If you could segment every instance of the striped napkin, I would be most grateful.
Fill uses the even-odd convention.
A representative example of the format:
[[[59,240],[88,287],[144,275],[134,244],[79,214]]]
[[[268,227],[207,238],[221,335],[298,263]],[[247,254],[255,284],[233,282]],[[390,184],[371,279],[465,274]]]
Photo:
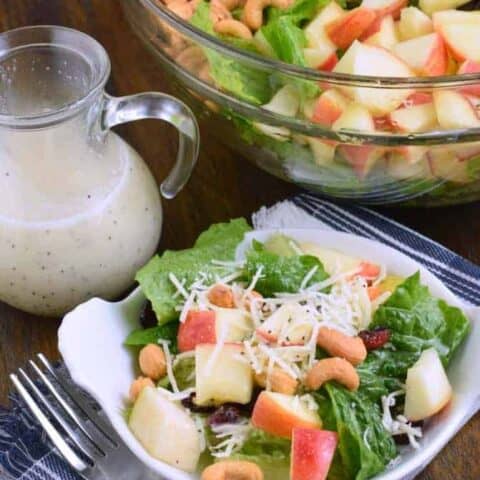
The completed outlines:
[[[252,216],[253,226],[258,229],[275,228],[316,228],[331,229],[356,234],[379,241],[396,249],[409,256],[425,266],[444,282],[449,288],[469,305],[480,305],[480,267],[470,262],[435,242],[396,222],[372,210],[357,206],[341,206],[310,194],[304,193],[268,208],[264,207]],[[10,395],[11,405],[9,410],[0,407],[0,480],[22,479],[27,480],[76,480],[80,478],[66,465],[52,446],[27,409],[15,395]]]

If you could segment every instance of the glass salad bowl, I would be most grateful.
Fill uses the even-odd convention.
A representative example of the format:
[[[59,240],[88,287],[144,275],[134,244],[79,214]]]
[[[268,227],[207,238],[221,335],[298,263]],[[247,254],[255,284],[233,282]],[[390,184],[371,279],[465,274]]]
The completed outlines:
[[[246,49],[240,38],[227,43],[207,31],[208,12],[202,12],[204,1],[183,3],[196,8],[195,21],[187,22],[172,12],[180,0],[171,0],[169,8],[154,0],[122,0],[126,14],[135,30],[161,61],[174,93],[188,103],[198,116],[205,135],[211,135],[271,174],[318,193],[341,199],[370,204],[402,203],[407,205],[430,206],[462,203],[480,199],[480,73],[448,74],[432,77],[411,75],[405,72],[406,64],[398,61],[384,49],[358,42],[341,57],[334,73],[281,62],[257,52],[271,47],[260,35],[255,35],[256,51]],[[287,37],[279,39],[283,46],[288,44]],[[458,71],[447,66],[446,73]],[[362,75],[355,74],[362,65]]]

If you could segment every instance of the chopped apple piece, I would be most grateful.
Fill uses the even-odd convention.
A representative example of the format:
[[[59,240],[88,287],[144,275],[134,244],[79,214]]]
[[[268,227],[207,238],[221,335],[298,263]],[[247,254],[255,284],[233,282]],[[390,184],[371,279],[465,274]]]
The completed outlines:
[[[200,456],[200,440],[196,424],[183,407],[170,401],[158,390],[152,387],[146,387],[141,392],[133,407],[129,420],[129,428],[137,439],[152,457],[188,472],[194,472]]]
[[[382,48],[370,45],[362,44],[356,40],[343,56],[335,67],[333,71],[339,73],[377,77],[391,76],[408,78],[415,76],[414,71],[404,62],[388,51]],[[356,86],[354,87],[342,87],[343,91],[359,103],[367,107],[372,114],[376,116],[381,116],[389,113],[399,107],[413,92],[411,89],[391,89]]]
[[[275,342],[277,339],[284,324],[299,315],[302,315],[302,311],[297,304],[292,304],[288,303],[283,305],[274,312],[256,331],[257,334],[265,340],[269,342]]]
[[[446,10],[455,9],[469,2],[471,0],[419,0],[419,6],[422,11],[429,15],[431,15],[436,12]]]
[[[419,9],[415,7],[409,7],[402,10],[398,26],[398,31],[402,40],[408,40],[429,34],[434,32],[433,23],[431,18]]]
[[[336,54],[336,46],[329,46],[327,42],[320,47],[314,48],[308,48],[304,49],[304,54],[307,65],[311,68],[319,70],[331,71],[338,61],[338,58]]]
[[[433,17],[434,28],[443,38],[449,50],[456,60],[461,62],[468,59],[472,60],[476,62],[480,62],[480,42],[478,42],[478,34],[480,30],[480,12],[467,12],[452,10],[448,10],[435,13]]]
[[[327,126],[332,125],[342,114],[346,109],[348,105],[348,99],[342,93],[335,89],[329,89],[322,93],[319,97],[315,105],[312,117],[312,121]]]
[[[188,312],[185,322],[181,323],[178,332],[178,346],[180,352],[184,352],[194,350],[197,345],[205,343],[216,343],[220,338],[227,342],[236,342],[244,339],[247,334],[253,330],[253,326],[251,318],[246,312],[236,309],[216,308],[215,311],[202,311],[192,310]]]
[[[400,18],[399,17],[403,8],[407,6],[409,0],[362,0],[361,6],[372,10],[376,13],[378,17],[384,17],[382,16],[392,15],[394,19]]]
[[[427,153],[428,160],[432,175],[436,177],[458,183],[467,183],[471,180],[468,173],[468,163],[464,161],[459,160],[453,152],[443,148],[439,149],[432,149]]]
[[[335,432],[316,429],[298,427],[293,429],[291,452],[290,480],[326,480],[338,442],[338,434]]]
[[[414,162],[408,162],[403,155],[396,153],[389,155],[387,163],[387,169],[390,176],[395,179],[402,180],[411,180],[424,178],[428,178],[431,176],[430,169],[427,158],[425,157],[426,153],[423,149],[422,152],[422,157]],[[418,148],[423,148],[425,147],[418,146]]]
[[[379,18],[378,28],[375,32],[366,32],[370,34],[365,38],[364,42],[367,44],[376,46],[384,48],[388,50],[392,49],[399,41],[393,18],[390,14],[380,19]]]
[[[411,107],[416,105],[420,105],[428,103],[430,103],[433,101],[433,97],[431,93],[428,92],[418,91],[413,93],[402,103],[402,106],[407,107]]]
[[[426,146],[416,145],[405,145],[407,146],[396,147],[394,151],[390,154],[397,157],[399,161],[412,165],[426,158],[424,157],[430,148]]]
[[[443,90],[434,92],[433,97],[438,120],[441,127],[445,129],[455,129],[475,127],[480,127],[480,119],[472,105],[464,95],[455,91],[448,90]]]
[[[393,49],[394,53],[420,74],[426,76],[438,76],[446,74],[448,63],[448,54],[442,37],[437,33],[432,33],[424,36],[401,42],[395,45]]]
[[[306,402],[297,397],[289,395],[267,391],[262,391],[256,401],[253,411],[251,419],[253,426],[273,435],[286,438],[291,438],[293,429],[297,427],[314,428],[321,428],[322,424],[317,412],[308,408]]]
[[[473,158],[480,156],[480,142],[468,142],[470,143],[458,144],[453,144],[449,146],[449,150],[457,157],[459,161],[467,161]]]
[[[314,159],[315,163],[320,166],[324,166],[332,163],[335,157],[336,143],[331,141],[323,140],[318,138],[308,137],[307,140],[310,146]]]
[[[336,121],[332,124],[332,129],[337,131],[342,129],[353,130],[364,132],[371,132],[375,131],[375,123],[373,117],[367,108],[359,104],[351,103],[342,113]]]
[[[414,106],[407,108],[401,108],[395,111],[390,114],[390,121],[393,126],[404,132],[426,132],[431,130],[437,126],[437,117],[435,108],[432,102],[420,105]]]
[[[476,62],[472,60],[467,60],[458,68],[458,74],[462,75],[463,74],[471,74],[475,73],[480,74],[480,62]],[[459,89],[460,92],[465,94],[472,95],[480,97],[480,79],[477,84],[468,85]]]
[[[446,373],[436,350],[432,348],[423,352],[418,360],[407,372],[405,405],[405,416],[411,421],[419,421],[430,417],[441,411],[448,403],[452,396],[452,389]]]
[[[359,7],[350,11],[339,18],[329,23],[325,26],[325,31],[332,42],[339,48],[346,49],[367,30],[376,19],[376,13],[372,10],[365,8]]]
[[[317,257],[322,263],[326,271],[331,275],[338,273],[343,273],[355,270],[360,265],[361,260],[355,257],[348,256],[336,250],[322,247],[317,244],[308,242],[304,242],[299,245],[304,253],[305,254]]]
[[[323,44],[327,43],[335,49],[335,45],[330,41],[325,32],[325,26],[329,23],[345,15],[345,11],[341,8],[335,0],[332,0],[329,4],[325,6],[307,26],[305,29],[305,34],[307,38],[309,46],[315,49],[322,47]]]
[[[243,358],[243,346],[236,344],[225,344],[220,346],[204,344],[196,346],[195,353],[195,362],[196,390],[195,403],[201,406],[222,404],[228,402],[247,404],[251,399],[253,384],[253,379],[250,365]]]

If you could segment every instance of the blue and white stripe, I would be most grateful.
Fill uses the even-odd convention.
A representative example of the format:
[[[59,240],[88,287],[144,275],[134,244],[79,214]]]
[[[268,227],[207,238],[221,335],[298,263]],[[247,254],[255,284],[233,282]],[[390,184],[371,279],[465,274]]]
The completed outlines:
[[[469,304],[480,305],[480,267],[475,265],[439,244],[412,230],[372,210],[357,206],[341,206],[306,193],[293,197],[292,202],[303,211],[296,209],[295,219],[285,217],[281,218],[282,212],[279,208],[277,218],[273,219],[275,207],[267,210],[263,209],[254,216],[254,224],[265,228],[278,226],[289,227],[313,226],[317,222],[336,230],[360,235],[382,242],[408,255],[431,270],[453,291]],[[67,466],[53,448],[26,408],[15,395],[12,394],[10,411],[0,407],[0,480],[76,480],[80,478]]]

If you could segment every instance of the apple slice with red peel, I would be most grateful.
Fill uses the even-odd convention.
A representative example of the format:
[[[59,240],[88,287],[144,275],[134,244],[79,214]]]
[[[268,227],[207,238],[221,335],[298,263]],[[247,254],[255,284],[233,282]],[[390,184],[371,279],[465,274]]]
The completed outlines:
[[[404,415],[411,421],[417,421],[426,419],[438,413],[448,404],[452,397],[452,389],[446,373],[438,354],[434,347],[423,351],[420,357],[417,361],[407,372],[406,386],[405,407]]]
[[[291,451],[290,480],[326,480],[338,443],[338,434],[335,432],[317,429],[297,427],[293,429]]]
[[[475,11],[471,12],[467,12],[454,10],[448,10],[435,13],[433,17],[434,28],[443,38],[449,50],[456,60],[462,62],[468,59],[476,62],[480,62],[480,43],[478,39],[480,28],[480,12]]]
[[[367,8],[372,10],[376,13],[378,17],[383,17],[388,15],[392,15],[394,19],[399,19],[402,9],[407,6],[409,0],[362,0],[361,7]]]
[[[298,315],[301,309],[295,304],[290,304],[288,303],[283,305],[274,312],[256,331],[257,335],[268,342],[276,342],[284,324]]]
[[[338,62],[338,58],[336,52],[336,46],[331,47],[326,43],[320,48],[308,48],[304,49],[304,54],[307,65],[311,68],[319,70],[327,71],[331,71]]]
[[[308,42],[309,47],[316,49],[321,48],[326,44],[335,48],[335,45],[330,41],[325,32],[325,27],[327,24],[344,16],[345,12],[338,4],[335,0],[332,0],[329,4],[324,7],[317,15],[306,27],[304,31]]]
[[[392,15],[388,15],[375,22],[375,28],[371,27],[364,35],[365,40],[364,41],[366,44],[373,45],[384,48],[388,50],[392,49],[399,41],[399,40]]]
[[[406,78],[416,76],[414,72],[404,61],[385,49],[375,46],[365,44],[355,41],[339,61],[333,71],[339,73],[368,76],[377,78],[386,76]],[[387,114],[396,109],[414,92],[410,89],[391,89],[357,86],[353,87],[340,87],[343,91],[357,102],[367,107],[374,116],[381,116]]]
[[[395,111],[390,114],[390,122],[394,127],[403,132],[426,132],[431,130],[438,125],[436,111],[433,103],[426,103],[424,104],[405,108],[401,108]]]
[[[348,105],[348,99],[342,93],[335,89],[329,89],[320,95],[315,105],[312,118],[313,122],[328,126],[332,125],[342,114],[346,109]]]
[[[404,146],[396,147],[394,151],[389,154],[398,157],[398,161],[404,163],[412,165],[419,162],[424,159],[426,154],[429,150],[429,146],[413,145],[406,145]]]
[[[455,129],[480,127],[480,119],[471,103],[465,96],[458,92],[451,90],[446,90],[442,91],[437,91],[433,93],[433,98],[439,124],[441,128],[448,129]]]
[[[457,157],[459,161],[466,161],[476,157],[480,157],[480,142],[469,142],[471,143],[459,144],[453,144],[449,146],[449,150]]]
[[[427,92],[418,91],[413,93],[403,102],[402,106],[407,108],[413,106],[425,104],[432,103],[433,99],[433,97],[431,93]]]
[[[448,54],[442,37],[437,33],[432,33],[420,37],[398,43],[393,48],[393,52],[421,75],[426,76],[438,76],[446,74],[448,63]]]
[[[402,10],[398,26],[398,30],[401,40],[408,40],[432,33],[434,31],[432,19],[422,11],[416,7],[409,7]]]
[[[299,398],[294,396],[268,391],[262,391],[256,400],[252,414],[251,421],[253,426],[273,435],[285,438],[291,438],[293,429],[297,427],[314,428],[321,428],[322,424],[317,412],[308,408],[306,402]]]
[[[443,11],[457,8],[469,2],[471,0],[419,0],[419,5],[420,9],[428,15],[432,15],[434,13],[439,11]]]
[[[215,343],[221,338],[227,342],[234,342],[241,341],[248,333],[253,331],[253,325],[250,316],[242,310],[236,309],[217,308],[215,311],[208,311],[190,310],[184,322],[180,324],[178,335],[178,347],[180,352],[184,352],[194,350],[197,345],[205,343]]]
[[[457,73],[461,75],[464,74],[471,74],[476,73],[480,74],[480,66],[480,62],[476,62],[472,60],[466,60],[459,68]],[[460,88],[459,91],[463,93],[476,96],[480,96],[480,76],[479,74],[479,79],[477,84],[470,85]]]
[[[345,50],[368,29],[377,17],[376,13],[372,10],[363,7],[359,7],[350,11],[339,18],[329,23],[325,26],[325,30],[330,40],[339,48]]]
[[[345,158],[352,167],[359,178],[365,178],[371,170],[378,159],[384,154],[384,148],[367,145],[351,145],[343,144],[338,147],[339,153]],[[344,112],[332,126],[332,130],[340,130],[344,129],[362,132],[375,132],[375,122],[369,110],[362,105],[353,103],[349,105]]]

